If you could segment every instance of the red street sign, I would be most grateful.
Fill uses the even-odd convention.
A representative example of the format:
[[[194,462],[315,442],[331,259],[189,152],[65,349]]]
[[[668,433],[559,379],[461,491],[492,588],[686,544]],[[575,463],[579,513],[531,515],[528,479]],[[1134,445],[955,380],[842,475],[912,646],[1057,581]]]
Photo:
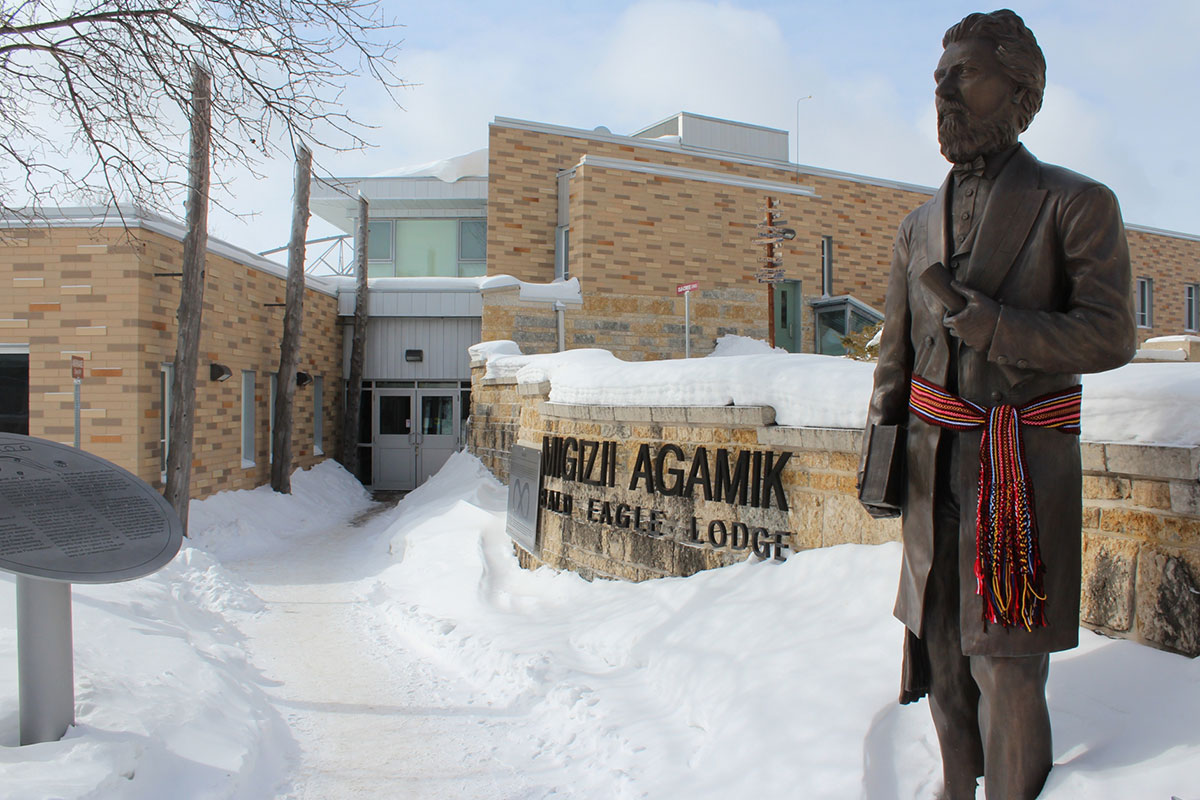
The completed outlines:
[[[691,282],[677,285],[676,290],[677,294],[684,294],[698,289],[698,282]]]
[[[84,374],[84,360],[82,356],[74,355],[71,358],[71,362],[72,378],[77,380],[83,378]]]

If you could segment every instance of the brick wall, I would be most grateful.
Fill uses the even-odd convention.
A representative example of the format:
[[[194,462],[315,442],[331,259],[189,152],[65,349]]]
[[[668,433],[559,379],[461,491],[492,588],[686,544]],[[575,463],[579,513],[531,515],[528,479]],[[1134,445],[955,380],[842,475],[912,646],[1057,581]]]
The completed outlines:
[[[765,338],[768,325],[766,291],[753,277],[763,250],[752,241],[768,193],[776,199],[782,217],[798,236],[781,248],[787,279],[801,281],[805,300],[821,296],[821,236],[834,237],[834,280],[830,295],[850,294],[879,310],[883,308],[892,241],[901,219],[929,197],[929,192],[759,164],[745,164],[684,151],[675,152],[557,132],[529,130],[502,122],[490,127],[489,152],[488,272],[539,282],[553,280],[558,171],[574,168],[585,155],[685,168],[812,188],[818,197],[804,197],[676,177],[646,174],[601,164],[582,164],[570,182],[570,272],[581,279],[584,299],[608,298],[609,303],[585,306],[583,312],[599,321],[628,323],[630,337],[608,339],[618,356],[634,359],[661,357],[670,348],[643,344],[640,340],[668,337],[662,325],[682,326],[683,304],[674,294],[675,284],[699,279],[703,291],[737,293],[710,297],[717,302],[696,337],[702,354],[710,346],[722,318],[744,317],[724,326],[728,331]],[[1141,338],[1183,332],[1183,284],[1200,282],[1200,240],[1137,230],[1128,233],[1135,274],[1155,278],[1155,327],[1141,331]],[[623,318],[644,316],[651,300],[670,304],[653,306],[659,329],[632,331],[640,322]],[[811,308],[803,304],[803,348],[813,349]],[[580,340],[568,339],[568,347],[588,346],[591,331],[579,330]],[[506,330],[496,338],[515,338]],[[632,312],[613,306],[632,305]]]
[[[1149,277],[1153,279],[1152,328],[1138,328],[1139,343],[1149,337],[1185,333],[1185,285],[1200,284],[1200,237],[1176,237],[1136,230],[1128,230],[1128,238],[1135,282],[1137,277]]]
[[[593,577],[641,580],[717,567],[749,557],[753,548],[732,538],[734,521],[770,535],[781,530],[788,551],[848,543],[879,543],[900,538],[899,520],[873,521],[858,504],[854,484],[862,433],[858,430],[778,427],[771,408],[635,407],[571,406],[548,402],[549,383],[517,385],[513,380],[482,380],[483,363],[473,365],[476,408],[488,408],[486,416],[473,417],[470,447],[502,480],[508,477],[503,441],[541,449],[548,436],[614,443],[616,481],[609,487],[561,477],[543,478],[543,488],[554,494],[543,497],[538,554],[516,549],[524,567],[547,565]],[[1082,623],[1111,635],[1194,656],[1200,651],[1200,448],[1084,443]],[[682,457],[671,454],[666,464],[690,474],[698,449],[748,450],[765,453],[790,454],[780,480],[789,504],[733,504],[705,499],[698,488],[688,497],[628,488],[643,444],[655,455],[668,443],[677,446]],[[640,506],[637,521],[615,517],[617,504],[625,504],[627,516]],[[650,525],[651,512],[662,514],[658,531]],[[571,496],[570,509],[563,510],[564,497]],[[716,519],[724,528],[709,529]]]
[[[180,272],[183,244],[170,237],[141,228],[37,228],[7,232],[0,242],[0,286],[12,286],[8,300],[0,300],[0,341],[30,345],[30,435],[71,443],[73,436],[73,388],[68,360],[73,352],[85,356],[86,372],[81,388],[81,438],[83,447],[130,470],[154,486],[160,485],[161,365],[174,359],[179,291],[178,277],[155,277],[155,273]],[[199,498],[221,490],[250,488],[268,481],[268,374],[276,370],[284,310],[263,305],[284,301],[285,279],[209,252],[206,263],[206,280],[197,390],[192,496]],[[324,378],[323,450],[332,456],[336,445],[341,387],[340,344],[335,298],[310,289],[306,292],[304,334],[299,369]],[[241,467],[241,372],[244,368],[257,371],[257,453],[253,469]],[[313,453],[313,389],[297,388],[293,437],[295,466],[310,466],[325,457]],[[231,367],[233,377],[219,384],[208,379],[212,361]]]

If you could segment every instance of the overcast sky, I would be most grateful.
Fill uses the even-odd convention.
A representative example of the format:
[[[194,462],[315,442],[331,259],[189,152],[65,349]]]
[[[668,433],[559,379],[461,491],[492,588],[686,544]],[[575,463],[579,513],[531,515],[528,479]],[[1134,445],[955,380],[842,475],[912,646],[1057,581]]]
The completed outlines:
[[[813,0],[707,2],[703,0],[533,1],[451,0],[417,3],[383,2],[404,27],[396,72],[414,85],[400,92],[401,109],[365,83],[344,96],[355,117],[379,127],[368,136],[380,146],[362,153],[316,154],[322,168],[333,175],[365,175],[454,156],[487,145],[487,124],[497,115],[590,129],[601,124],[624,135],[683,110],[789,130],[792,159],[804,164],[927,185],[940,184],[948,166],[936,149],[932,75],[945,29],[969,12],[992,9],[954,0],[876,2]],[[1015,8],[1038,37],[1048,63],[1045,106],[1022,139],[1037,157],[1088,174],[1115,189],[1127,222],[1200,235],[1199,159],[1200,101],[1200,4],[1193,0],[1031,0]],[[259,214],[249,222],[214,212],[211,233],[252,250],[286,244],[291,197],[291,164],[269,163],[267,181],[235,180],[233,208]],[[314,217],[311,237],[334,231]]]

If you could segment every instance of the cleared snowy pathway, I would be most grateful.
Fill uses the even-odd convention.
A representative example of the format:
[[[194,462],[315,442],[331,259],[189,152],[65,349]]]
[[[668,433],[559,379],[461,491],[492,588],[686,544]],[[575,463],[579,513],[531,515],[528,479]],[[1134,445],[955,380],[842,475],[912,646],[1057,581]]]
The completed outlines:
[[[356,582],[363,578],[364,547],[378,546],[371,535],[387,513],[296,540],[294,548],[260,559],[228,563],[268,605],[266,611],[243,623],[251,658],[268,682],[268,693],[290,727],[300,749],[294,783],[280,796],[289,800],[340,800],[344,798],[478,798],[523,798],[543,795],[492,756],[494,736],[504,733],[503,711],[472,705],[471,689],[448,670],[421,657],[379,626],[370,607],[356,593]]]

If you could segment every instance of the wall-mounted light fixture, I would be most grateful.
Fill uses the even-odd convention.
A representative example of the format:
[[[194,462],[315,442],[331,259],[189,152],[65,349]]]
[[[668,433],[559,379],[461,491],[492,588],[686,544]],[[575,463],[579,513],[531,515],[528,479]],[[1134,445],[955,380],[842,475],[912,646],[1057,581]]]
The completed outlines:
[[[794,240],[796,236],[796,230],[789,228],[783,228],[779,230],[779,235],[785,240]]]
[[[210,380],[216,382],[222,382],[230,378],[232,373],[230,367],[217,363],[210,363]]]
[[[417,349],[409,349],[405,351],[405,362],[423,362],[423,350]]]
[[[313,378],[311,374],[303,371],[298,371],[296,374],[296,387],[305,387],[313,382]]]

